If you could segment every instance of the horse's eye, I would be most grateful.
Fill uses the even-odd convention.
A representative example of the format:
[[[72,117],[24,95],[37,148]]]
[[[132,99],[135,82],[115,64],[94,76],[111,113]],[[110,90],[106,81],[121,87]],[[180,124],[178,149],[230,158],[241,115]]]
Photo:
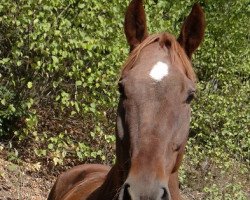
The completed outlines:
[[[192,103],[191,102],[195,97],[195,91],[190,91],[186,100],[186,103],[188,104]]]
[[[124,87],[122,83],[120,81],[118,84],[118,89],[120,93],[121,96],[124,96]]]
[[[175,144],[174,143],[172,149],[173,147],[173,151],[179,151],[181,149],[181,145]]]

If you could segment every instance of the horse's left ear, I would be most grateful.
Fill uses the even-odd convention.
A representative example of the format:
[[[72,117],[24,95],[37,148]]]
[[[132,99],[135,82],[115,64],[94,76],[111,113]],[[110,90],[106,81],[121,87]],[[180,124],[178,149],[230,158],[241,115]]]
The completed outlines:
[[[125,16],[125,20],[124,29],[127,40],[130,46],[130,52],[148,36],[146,22],[146,16],[145,11],[143,5],[143,0],[132,0],[127,9]]]
[[[178,41],[185,51],[188,57],[191,59],[192,54],[198,47],[202,41],[204,37],[205,27],[205,15],[201,7],[197,2],[196,4],[194,4],[191,12],[187,18],[182,26],[181,32],[179,38],[177,39]]]

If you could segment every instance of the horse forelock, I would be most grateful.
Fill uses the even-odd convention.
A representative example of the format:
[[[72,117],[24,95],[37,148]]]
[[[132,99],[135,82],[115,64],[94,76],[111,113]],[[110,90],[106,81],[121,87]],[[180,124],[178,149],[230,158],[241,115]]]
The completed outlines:
[[[175,37],[168,33],[161,33],[159,34],[154,34],[149,36],[139,45],[132,51],[127,59],[124,64],[123,67],[121,75],[122,78],[126,76],[129,70],[130,71],[134,66],[134,65],[138,58],[142,50],[149,45],[155,42],[159,42],[161,46],[165,45],[168,48],[170,56],[170,61],[173,66],[174,66],[178,58],[181,62],[185,72],[185,74],[188,78],[194,82],[196,82],[196,75],[192,67],[192,65],[190,61],[182,47],[180,45],[175,38]]]

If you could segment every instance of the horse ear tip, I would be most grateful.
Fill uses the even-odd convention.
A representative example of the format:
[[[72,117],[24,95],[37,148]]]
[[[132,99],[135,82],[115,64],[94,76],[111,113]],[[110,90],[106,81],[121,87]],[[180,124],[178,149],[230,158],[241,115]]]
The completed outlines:
[[[200,2],[195,2],[193,6],[196,7],[201,7],[201,6]]]
[[[197,3],[194,3],[193,8],[193,10],[203,11],[201,4],[199,2],[195,2]]]
[[[197,2],[193,5],[191,13],[194,15],[197,15],[202,17],[203,19],[204,17],[204,11],[200,3]]]

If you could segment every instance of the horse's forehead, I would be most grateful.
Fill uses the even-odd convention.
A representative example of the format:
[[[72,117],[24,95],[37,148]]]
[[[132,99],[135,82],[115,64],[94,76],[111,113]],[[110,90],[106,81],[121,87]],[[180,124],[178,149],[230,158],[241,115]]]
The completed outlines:
[[[137,61],[131,71],[130,74],[133,78],[141,79],[150,81],[154,80],[155,81],[160,81],[165,77],[169,75],[172,67],[171,66],[169,59],[168,50],[167,48],[165,49],[161,47],[160,46],[158,42],[151,44],[146,47],[143,49],[138,57]]]
[[[168,79],[172,81],[181,75],[179,68],[173,65],[170,59],[169,51],[167,48],[163,48],[158,45],[160,44],[155,43],[153,44],[152,44],[147,47],[142,51],[133,67],[128,74],[128,79],[135,84],[136,83],[142,83],[147,84],[158,83],[162,82],[162,84],[167,82]]]
[[[157,63],[153,65],[150,71],[149,75],[153,80],[158,82],[162,80],[163,78],[168,76],[169,74],[169,66],[166,62],[162,61],[158,60],[160,61],[157,61]]]

